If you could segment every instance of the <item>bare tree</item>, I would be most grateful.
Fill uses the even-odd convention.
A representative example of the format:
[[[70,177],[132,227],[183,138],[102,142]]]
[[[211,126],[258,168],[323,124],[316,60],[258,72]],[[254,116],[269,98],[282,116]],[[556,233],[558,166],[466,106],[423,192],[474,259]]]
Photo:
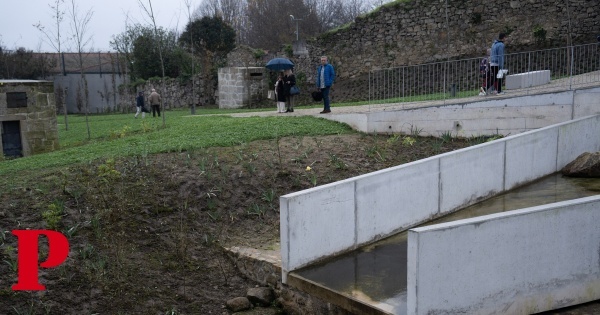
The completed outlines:
[[[50,4],[48,5],[51,10],[54,25],[52,30],[47,30],[46,27],[39,22],[33,25],[35,27],[45,36],[44,41],[45,42],[50,45],[60,54],[61,52],[61,44],[63,43],[63,39],[61,36],[61,25],[65,15],[65,11],[61,9],[61,4],[63,4],[65,0],[54,0],[54,5]]]
[[[90,9],[81,15],[77,6],[75,0],[71,0],[71,5],[69,9],[69,15],[71,23],[71,31],[76,46],[81,77],[82,77],[84,98],[83,99],[86,125],[87,127],[88,139],[91,139],[91,136],[88,118],[89,108],[88,101],[89,103],[89,95],[87,78],[84,71],[83,52],[91,40],[91,36],[88,36],[88,29],[89,23],[93,15],[93,11]]]
[[[55,0],[53,5],[49,4],[54,22],[54,30],[52,31],[48,30],[39,22],[33,25],[46,37],[44,41],[51,45],[58,53],[58,63],[61,59],[60,57],[62,52],[61,47],[63,40],[61,36],[61,25],[65,15],[65,11],[61,9],[61,4],[63,4],[65,0]],[[62,104],[64,112],[65,130],[68,130],[68,114],[66,101],[66,93],[64,93],[65,97],[62,98],[63,101]]]
[[[195,88],[195,81],[196,81],[194,77],[195,73],[194,54],[193,33],[193,28],[190,28],[190,44],[192,59],[191,57],[192,73],[191,77],[192,79],[192,99],[191,114],[193,115],[196,113],[195,108],[196,97]],[[188,17],[190,25],[192,22],[192,16],[191,7],[192,5],[191,0],[184,0],[184,2],[187,8]]]
[[[318,28],[314,26],[319,23],[315,11],[306,6],[303,0],[290,0],[286,1],[274,0],[248,0],[248,24],[246,27],[248,31],[248,44],[251,46],[274,50],[278,50],[281,44],[290,43],[295,39],[295,35],[296,25],[289,16],[292,15],[297,19],[301,20],[299,24],[300,33],[305,37],[315,35]]]
[[[342,0],[305,0],[306,4],[310,9],[318,18],[318,28],[317,33],[321,33],[338,26],[342,24],[341,19],[340,13],[344,12],[343,8],[343,4]]]
[[[371,10],[372,7],[367,0],[367,2],[359,0],[345,0],[344,5],[343,18],[341,22],[344,24],[354,21],[355,18]]]
[[[368,1],[356,0],[305,0],[306,4],[318,17],[318,24],[319,28],[318,33],[321,33],[348,23],[353,22],[355,18],[362,14],[366,13],[374,8],[374,3],[383,3],[391,1],[377,0]]]
[[[296,24],[288,17],[292,15],[297,19],[300,33],[304,38],[314,36],[353,21],[358,16],[366,13],[375,7],[391,1],[391,0],[262,0],[203,0],[194,12],[194,17],[205,16],[219,16],[236,31],[237,43],[274,50],[278,50],[281,44],[288,43],[294,40]]]
[[[221,17],[225,23],[231,26],[236,31],[237,37],[237,43],[241,43],[243,39],[244,27],[247,23],[247,0],[203,0],[202,4],[198,7],[194,13],[195,18],[206,16],[210,17],[217,16]]]
[[[158,42],[159,56],[160,58],[162,75],[161,80],[162,89],[161,106],[161,110],[163,113],[162,117],[163,127],[167,126],[166,125],[164,109],[164,99],[166,96],[166,90],[164,76],[165,78],[165,71],[164,60],[162,50],[162,36],[158,36],[158,29],[156,25],[156,21],[153,12],[152,4],[151,0],[148,0],[148,8],[143,4],[142,0],[138,0],[140,6],[145,12],[151,20],[154,27],[154,32],[155,38]]]

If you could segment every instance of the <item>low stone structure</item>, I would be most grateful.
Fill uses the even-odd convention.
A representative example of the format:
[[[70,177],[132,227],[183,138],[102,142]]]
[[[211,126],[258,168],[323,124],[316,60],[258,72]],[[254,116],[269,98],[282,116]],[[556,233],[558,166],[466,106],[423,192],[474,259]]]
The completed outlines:
[[[53,82],[49,81],[23,80],[0,80],[0,121],[2,132],[2,140],[0,147],[5,157],[21,157],[55,150],[59,148],[57,121]]]
[[[257,104],[267,98],[268,82],[266,72],[266,68],[262,67],[230,67],[228,68],[220,68],[218,74],[219,108],[233,108],[252,107],[253,104]]]

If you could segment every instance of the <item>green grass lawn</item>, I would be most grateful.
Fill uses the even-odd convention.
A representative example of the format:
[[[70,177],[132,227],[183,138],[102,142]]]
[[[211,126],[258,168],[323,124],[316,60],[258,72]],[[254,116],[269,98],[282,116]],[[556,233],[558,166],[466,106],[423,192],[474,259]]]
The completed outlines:
[[[162,118],[147,117],[134,119],[132,114],[89,115],[90,138],[89,140],[84,116],[76,115],[68,115],[68,126],[69,130],[65,130],[64,116],[57,117],[58,122],[60,150],[48,153],[4,161],[0,162],[0,174],[4,180],[9,180],[18,172],[28,170],[37,170],[80,163],[86,163],[98,159],[105,159],[126,156],[144,156],[150,154],[165,152],[178,152],[202,148],[222,146],[230,146],[258,140],[289,136],[313,136],[354,132],[348,125],[310,116],[291,117],[286,116],[235,118],[224,115],[207,115],[217,113],[223,114],[225,110],[197,110],[197,115],[191,116],[188,110],[174,110],[166,112],[166,127],[163,128]],[[242,112],[245,110],[227,111],[228,112]]]
[[[232,118],[226,114],[254,111],[271,111],[275,108],[241,109],[204,108],[196,108],[196,114],[191,116],[189,109],[171,110],[166,112],[166,125],[163,129],[162,117],[153,118],[149,115],[144,119],[134,119],[132,113],[122,114],[88,115],[90,132],[89,139],[84,115],[68,115],[68,131],[62,114],[57,117],[59,133],[60,150],[28,157],[2,161],[0,165],[0,175],[4,175],[1,179],[10,181],[17,172],[28,170],[33,171],[68,165],[124,156],[145,156],[149,154],[165,152],[177,152],[217,146],[230,146],[257,140],[289,136],[314,136],[354,132],[348,125],[310,116],[293,117],[287,116]],[[420,100],[440,99],[444,95],[432,94],[417,97],[403,98],[395,98],[375,101],[379,103],[393,103]],[[335,107],[358,106],[369,104],[369,100],[331,104]],[[298,108],[322,108],[321,102],[310,105],[298,106]],[[465,95],[470,95],[472,91],[468,91]],[[456,97],[465,97],[461,94]]]

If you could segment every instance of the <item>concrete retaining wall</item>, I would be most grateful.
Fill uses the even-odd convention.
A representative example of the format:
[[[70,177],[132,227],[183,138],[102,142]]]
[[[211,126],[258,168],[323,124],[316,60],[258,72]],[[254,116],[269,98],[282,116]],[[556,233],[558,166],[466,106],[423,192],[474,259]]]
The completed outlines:
[[[453,136],[466,137],[499,134],[504,135],[515,134],[548,126],[571,119],[578,118],[600,113],[600,88],[586,89],[500,99],[487,98],[483,100],[469,103],[449,105],[442,105],[405,110],[391,110],[363,113],[331,115],[326,118],[348,124],[357,130],[372,133],[399,133],[410,134],[412,129],[422,130],[421,135],[438,136],[451,131]]]
[[[435,218],[455,211],[494,195],[555,172],[584,152],[600,151],[600,115],[583,118],[524,133],[368,174],[286,195],[280,197],[281,218],[280,223],[283,283],[287,282],[287,273],[325,258],[355,249],[361,246]]]
[[[597,225],[600,220],[600,195],[552,204],[418,228],[409,231],[408,240],[407,314],[498,314],[499,309],[504,314],[528,314],[555,309],[600,299],[600,230]]]
[[[537,71],[532,71],[528,72],[509,75],[506,76],[506,90],[526,88],[530,87],[535,86],[543,85],[549,83],[551,78],[550,70],[539,70]]]

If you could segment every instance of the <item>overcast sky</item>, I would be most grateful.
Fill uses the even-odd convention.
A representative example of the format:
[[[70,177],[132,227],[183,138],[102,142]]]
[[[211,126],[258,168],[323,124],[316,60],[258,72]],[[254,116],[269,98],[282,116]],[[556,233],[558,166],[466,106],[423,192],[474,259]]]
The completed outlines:
[[[39,22],[47,28],[55,28],[55,22],[52,17],[53,13],[49,6],[50,4],[54,5],[55,0],[0,0],[0,5],[2,12],[0,19],[0,45],[10,50],[20,47],[24,47],[28,50],[47,52],[55,52],[54,48],[43,41],[44,35],[33,26]],[[103,51],[111,50],[109,44],[112,37],[125,31],[126,16],[135,23],[150,24],[150,20],[140,7],[138,0],[75,0],[81,16],[91,9],[93,14],[88,26],[88,30],[91,40],[86,50]],[[187,8],[184,0],[151,0],[157,26],[172,29],[182,30],[188,19]],[[61,28],[61,34],[71,34],[71,18],[66,13]],[[61,6],[66,12],[71,6],[71,0],[66,0]],[[192,11],[200,4],[202,0],[192,0]],[[148,6],[148,0],[142,0],[143,4]],[[72,44],[71,52],[76,50]]]

